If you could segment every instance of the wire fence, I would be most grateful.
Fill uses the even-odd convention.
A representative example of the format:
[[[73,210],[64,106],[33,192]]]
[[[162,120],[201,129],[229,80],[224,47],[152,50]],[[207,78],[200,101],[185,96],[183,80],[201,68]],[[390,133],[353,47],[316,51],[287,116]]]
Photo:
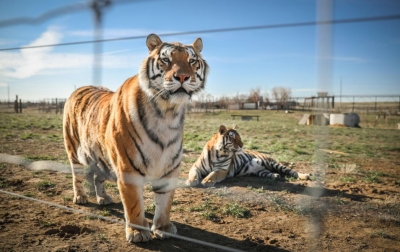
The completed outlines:
[[[104,220],[110,222],[120,224],[126,227],[127,223],[126,222],[103,216],[95,214],[81,210],[73,208],[47,201],[25,196],[15,193],[3,190],[0,189],[0,193],[12,196],[31,201],[45,205],[54,207],[71,212],[85,215],[89,217],[93,217]],[[237,252],[241,252],[242,250],[235,249],[217,244],[204,241],[183,236],[176,234],[169,233],[161,231],[159,233],[167,237],[174,238],[201,245],[209,247],[226,251]],[[138,230],[144,230],[150,232],[152,229],[130,223],[127,225]]]
[[[318,53],[318,82],[320,88],[325,87],[322,83],[330,83],[331,64],[327,61],[332,44],[324,42],[332,42],[332,25],[365,22],[375,22],[400,19],[400,15],[381,16],[357,18],[339,19],[332,19],[330,13],[332,13],[332,5],[330,1],[320,1],[328,4],[319,4],[319,20],[293,23],[269,24],[254,26],[235,27],[167,33],[158,34],[163,37],[172,36],[178,36],[192,34],[202,34],[232,32],[267,29],[282,29],[292,27],[317,26],[318,30],[318,37],[317,41]],[[21,50],[26,50],[36,48],[64,46],[70,46],[82,44],[94,44],[93,56],[93,83],[101,84],[101,79],[102,61],[101,57],[102,49],[102,43],[126,40],[144,39],[148,35],[115,38],[107,39],[102,39],[102,22],[104,10],[111,5],[136,2],[142,2],[138,0],[94,0],[90,2],[75,4],[48,11],[39,16],[34,18],[24,17],[0,21],[0,28],[18,25],[35,25],[59,16],[85,11],[92,11],[95,17],[95,31],[96,36],[93,40],[31,46],[20,47],[0,48],[0,51]],[[125,222],[97,215],[91,213],[42,200],[28,197],[4,190],[0,190],[1,193],[42,204],[55,207],[76,213],[94,217],[126,226]],[[179,235],[168,234],[168,236],[187,241],[211,247],[228,251],[239,251],[239,250],[207,242],[194,239]],[[315,134],[315,138],[317,149],[324,149],[327,142],[323,140],[329,133],[321,127],[317,127]],[[309,224],[316,230],[320,229],[320,221],[311,218]],[[322,110],[330,109],[326,105],[322,103],[316,106]],[[314,202],[322,194],[323,188],[314,195]],[[66,101],[61,99],[55,102],[57,108]],[[325,166],[320,160],[320,174],[324,174],[323,170]],[[130,224],[133,228],[150,230],[141,226]],[[54,104],[54,101],[43,101],[42,104]],[[348,99],[353,99],[353,105],[356,96],[342,97]],[[324,161],[324,157],[318,159]],[[46,110],[44,106],[42,110]],[[312,200],[309,204],[313,204]]]

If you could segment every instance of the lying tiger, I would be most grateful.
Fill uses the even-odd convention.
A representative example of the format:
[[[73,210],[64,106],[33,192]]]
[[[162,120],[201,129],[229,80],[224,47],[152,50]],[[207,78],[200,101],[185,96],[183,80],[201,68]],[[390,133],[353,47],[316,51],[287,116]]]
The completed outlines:
[[[201,155],[191,168],[185,185],[192,186],[197,186],[200,182],[205,186],[212,186],[228,177],[250,175],[254,175],[275,180],[281,176],[286,176],[308,180],[311,174],[299,173],[278,163],[274,160],[266,155],[256,151],[242,149],[243,145],[241,138],[236,128],[228,129],[222,124],[217,133],[206,144]]]

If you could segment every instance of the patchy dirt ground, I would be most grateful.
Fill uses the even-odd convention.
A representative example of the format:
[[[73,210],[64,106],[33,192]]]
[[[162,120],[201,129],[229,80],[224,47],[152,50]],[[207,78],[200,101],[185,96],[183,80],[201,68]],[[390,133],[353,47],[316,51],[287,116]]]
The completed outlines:
[[[179,235],[244,251],[400,251],[400,157],[395,163],[387,160],[356,160],[364,171],[380,171],[368,181],[361,178],[366,176],[349,167],[328,169],[313,181],[288,180],[275,182],[257,177],[249,177],[229,179],[212,188],[185,188],[183,184],[191,164],[199,154],[186,151],[182,168],[180,188],[176,190],[171,218],[177,227]],[[143,244],[130,244],[126,242],[123,225],[22,198],[0,192],[0,251],[222,251],[218,249],[174,238],[161,241],[155,239]],[[97,206],[94,195],[90,199],[90,203],[84,206],[74,205],[72,201],[72,175],[53,171],[32,171],[22,165],[5,163],[0,163],[0,189],[6,191],[106,217],[118,221],[124,221],[122,206],[115,184],[108,184],[108,191],[116,203],[108,206]],[[1,140],[0,152],[15,155],[25,156],[46,155],[65,160],[64,148],[61,141],[20,140],[9,137]],[[146,216],[151,224],[154,208],[152,204],[153,194],[149,188],[145,189]],[[302,163],[295,163],[293,168],[302,172],[313,172],[309,165]],[[351,174],[353,179],[345,180],[347,174]],[[399,156],[398,152],[392,154]]]

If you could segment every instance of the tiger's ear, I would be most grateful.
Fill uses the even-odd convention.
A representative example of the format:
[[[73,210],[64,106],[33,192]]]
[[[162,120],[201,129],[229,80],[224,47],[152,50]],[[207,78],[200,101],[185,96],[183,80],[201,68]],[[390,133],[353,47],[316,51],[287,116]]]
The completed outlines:
[[[155,34],[152,34],[148,35],[148,36],[146,40],[146,44],[150,52],[154,50],[155,48],[161,44],[162,44],[162,40]]]
[[[219,129],[219,133],[222,134],[224,134],[227,130],[227,128],[223,125],[221,125]]]
[[[201,38],[197,38],[192,45],[197,52],[201,52],[203,48],[203,47],[202,39]]]
[[[234,125],[233,129],[236,130],[238,129],[238,126],[236,125]]]

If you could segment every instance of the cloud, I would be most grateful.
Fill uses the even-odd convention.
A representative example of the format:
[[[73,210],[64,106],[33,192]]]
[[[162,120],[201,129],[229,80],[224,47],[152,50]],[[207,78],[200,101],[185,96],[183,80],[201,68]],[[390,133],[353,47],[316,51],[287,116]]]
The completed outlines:
[[[51,47],[44,47],[40,48],[20,50],[20,53],[10,53],[8,52],[0,54],[1,58],[0,63],[0,70],[3,75],[10,77],[21,79],[27,78],[35,74],[44,69],[47,64],[45,60],[53,48]],[[33,46],[59,43],[63,35],[54,27],[49,27],[39,38],[28,44],[23,46]]]
[[[43,70],[64,70],[79,69],[92,68],[93,62],[93,54],[87,53],[88,54],[70,53],[56,53],[30,54],[28,57],[19,53],[9,53],[0,52],[0,74],[5,77],[21,79],[29,78],[34,75],[43,74],[49,75],[49,72],[44,73]],[[129,50],[122,50],[119,52],[114,52],[104,53],[102,59],[102,68],[137,68],[147,54],[146,53],[132,54],[122,53]],[[52,74],[56,74],[58,73],[53,71]]]
[[[38,74],[48,75],[51,74],[55,75],[59,71],[79,70],[87,68],[92,68],[93,64],[93,53],[57,53],[53,52],[53,47],[45,47],[41,48],[27,49],[18,51],[0,52],[0,76],[13,79],[25,79]],[[123,49],[114,51],[104,52],[102,58],[102,68],[137,68],[141,62],[147,55],[146,51],[138,53],[128,53],[133,49]],[[39,38],[24,46],[32,46],[59,43],[63,37],[60,31],[54,27],[49,27],[45,32],[41,34]]]

